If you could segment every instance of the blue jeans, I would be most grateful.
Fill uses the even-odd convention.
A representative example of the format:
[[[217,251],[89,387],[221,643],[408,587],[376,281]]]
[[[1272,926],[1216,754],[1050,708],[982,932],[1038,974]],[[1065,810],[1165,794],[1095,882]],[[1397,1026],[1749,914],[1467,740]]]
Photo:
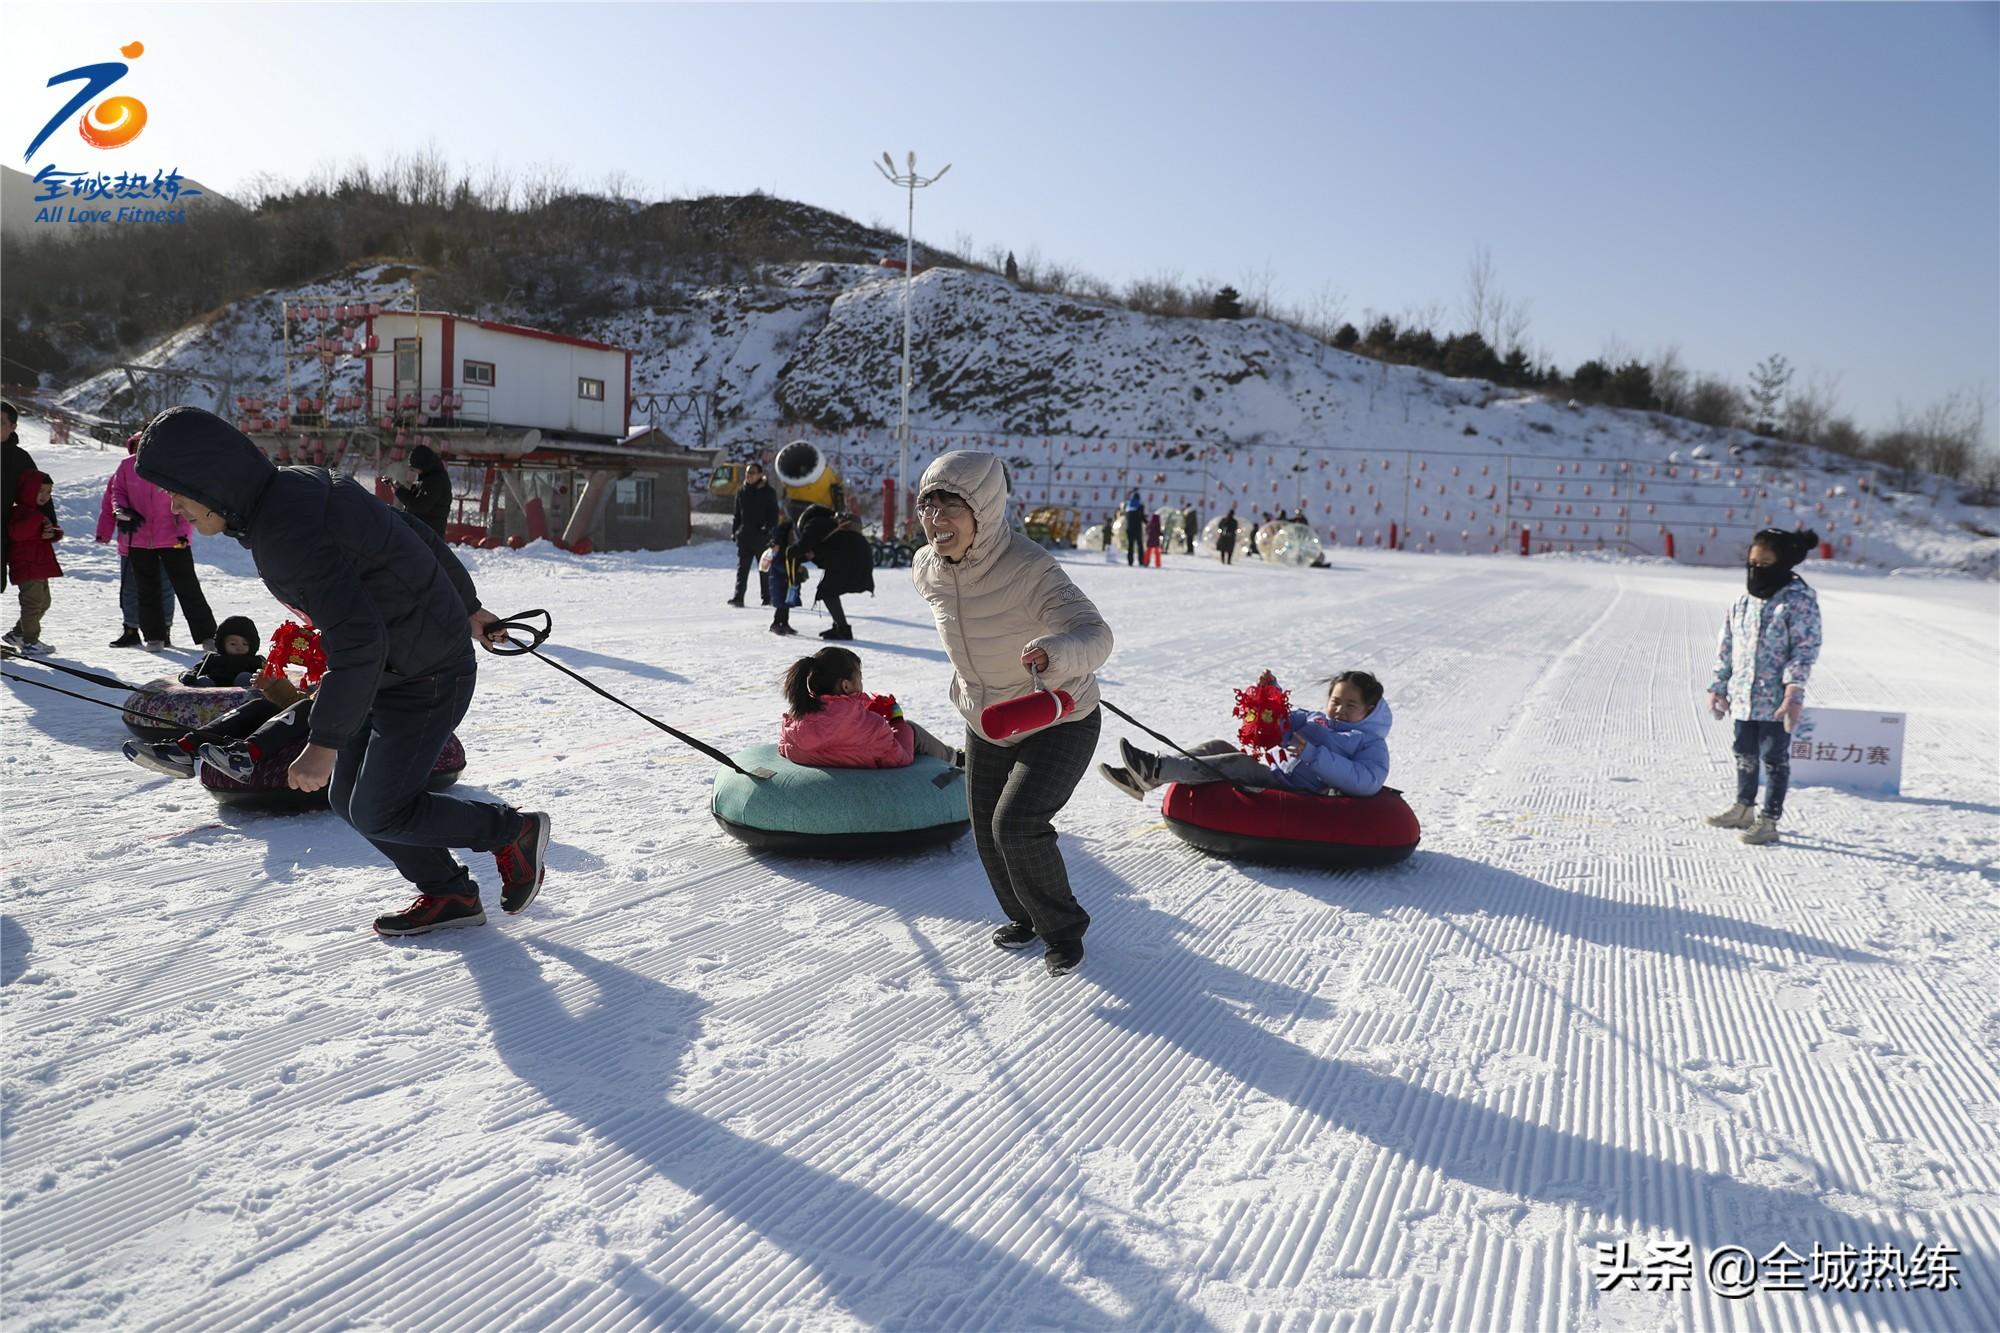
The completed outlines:
[[[120,555],[120,601],[123,624],[136,630],[142,623],[139,605],[138,579],[134,573],[129,555]],[[161,621],[168,630],[172,628],[175,605],[170,581],[162,580],[160,592]]]
[[[429,792],[428,782],[446,741],[468,709],[476,685],[476,666],[469,647],[461,669],[399,681],[380,690],[368,719],[336,755],[328,802],[335,813],[370,841],[421,893],[475,895],[478,891],[468,872],[447,849],[491,850],[509,840],[518,829],[520,814],[506,805]]]
[[[1761,813],[1774,820],[1781,817],[1789,781],[1789,753],[1790,735],[1779,720],[1736,720],[1733,747],[1737,768],[1737,802],[1746,805],[1754,804],[1758,794],[1760,760],[1767,779],[1765,802]]]

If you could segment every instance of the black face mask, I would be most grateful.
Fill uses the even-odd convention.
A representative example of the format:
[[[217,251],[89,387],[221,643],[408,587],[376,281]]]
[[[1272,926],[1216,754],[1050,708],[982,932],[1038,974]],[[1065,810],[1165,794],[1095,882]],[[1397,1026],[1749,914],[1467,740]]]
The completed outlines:
[[[1768,599],[1791,580],[1791,571],[1780,565],[1759,565],[1746,562],[1748,593],[1760,599]]]

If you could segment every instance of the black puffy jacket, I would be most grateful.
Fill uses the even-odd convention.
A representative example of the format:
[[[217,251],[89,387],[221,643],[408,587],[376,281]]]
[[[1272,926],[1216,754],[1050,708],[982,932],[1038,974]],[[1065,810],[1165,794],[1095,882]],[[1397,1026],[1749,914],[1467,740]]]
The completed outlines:
[[[388,507],[351,478],[336,477],[322,467],[276,467],[231,424],[201,409],[179,406],[160,415],[144,430],[135,466],[141,478],[212,509],[224,518],[225,530],[249,549],[263,582],[279,602],[308,616],[319,631],[328,664],[310,717],[312,743],[338,749],[359,730],[382,686],[411,678],[476,669],[467,617],[481,607],[472,580],[450,549],[414,515]]]
[[[825,505],[810,505],[799,515],[792,547],[795,562],[809,560],[825,571],[815,587],[815,600],[863,592],[873,593],[873,550],[865,534],[854,526],[841,526],[841,517]]]
[[[409,460],[416,473],[415,485],[397,485],[393,489],[401,506],[440,536],[444,534],[453,499],[449,475],[440,458],[428,445],[418,445],[410,451]]]

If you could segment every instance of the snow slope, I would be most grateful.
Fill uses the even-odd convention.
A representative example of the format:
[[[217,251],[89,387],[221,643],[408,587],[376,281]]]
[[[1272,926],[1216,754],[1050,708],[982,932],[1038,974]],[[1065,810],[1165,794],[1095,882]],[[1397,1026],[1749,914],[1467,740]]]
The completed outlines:
[[[1988,586],[1819,573],[1829,645],[1813,684],[1817,702],[1910,711],[1906,796],[1890,801],[1795,789],[1781,848],[1751,849],[1697,822],[1729,793],[1728,733],[1698,707],[1730,576],[1663,566],[1338,551],[1331,572],[1173,560],[1160,572],[1069,558],[1119,636],[1105,695],[1184,741],[1227,730],[1227,694],[1268,664],[1293,686],[1348,664],[1379,672],[1397,708],[1393,775],[1425,823],[1421,851],[1391,870],[1329,875],[1223,864],[1180,845],[1156,814],[1091,776],[1060,820],[1075,889],[1095,917],[1085,969],[1061,982],[985,941],[996,912],[969,841],[913,860],[834,865],[752,858],[706,815],[711,765],[531,659],[483,660],[464,787],[553,813],[552,877],[530,912],[450,936],[388,944],[366,922],[404,897],[385,864],[332,817],[239,814],[122,762],[112,713],[10,681],[5,688],[0,1280],[7,1329],[383,1328],[1970,1329],[2000,1326],[2000,901],[1996,609]],[[469,563],[491,605],[555,608],[554,654],[682,728],[732,747],[772,735],[788,645],[724,602],[728,554],[716,543],[653,556],[475,551]],[[1711,1250],[1956,1246],[1958,1290],[1718,1294],[1698,1271]],[[850,602],[871,684],[947,731],[946,668],[927,614],[903,577],[885,572],[877,598]],[[72,538],[46,635],[70,660],[135,677],[149,659],[99,648],[117,622],[110,549]],[[1599,1244],[1690,1242],[1698,1274],[1684,1290],[1598,1290]],[[70,532],[85,533],[115,453],[51,446],[30,428]],[[233,543],[201,541],[202,575],[218,610],[278,615]]]
[[[1081,507],[1095,518],[1136,486],[1152,505],[1193,499],[1207,516],[1235,503],[1247,514],[1303,505],[1323,537],[1342,547],[1390,543],[1445,552],[1512,552],[1524,524],[1538,549],[1661,554],[1670,531],[1685,563],[1730,564],[1758,526],[1815,526],[1844,560],[1885,567],[1940,566],[2000,577],[2000,520],[1937,477],[1904,494],[1858,461],[1649,413],[1583,406],[1339,352],[1271,320],[1163,319],[1087,300],[1024,291],[994,274],[934,267],[912,282],[914,475],[938,451],[968,443],[1013,457],[1023,496]],[[714,394],[716,443],[739,455],[804,435],[830,449],[867,512],[879,513],[880,483],[895,472],[904,282],[884,270],[848,263],[766,265],[759,284],[691,287],[648,281],[673,299],[579,322],[528,309],[481,312],[576,333],[634,349],[635,426],[653,424],[692,442],[696,427],[673,394]],[[230,376],[235,394],[357,393],[360,363],[343,359],[326,385],[316,364],[296,360],[287,382],[279,326],[279,298],[320,303],[371,301],[408,309],[412,268],[380,265],[236,302],[136,358],[142,363]],[[61,404],[88,415],[130,413],[125,372],[114,370],[67,388]],[[1581,467],[1661,489],[1565,497],[1570,513],[1551,510],[1556,488]],[[1507,483],[1496,498],[1435,485],[1451,469]],[[1335,470],[1369,468],[1374,491],[1342,489]]]

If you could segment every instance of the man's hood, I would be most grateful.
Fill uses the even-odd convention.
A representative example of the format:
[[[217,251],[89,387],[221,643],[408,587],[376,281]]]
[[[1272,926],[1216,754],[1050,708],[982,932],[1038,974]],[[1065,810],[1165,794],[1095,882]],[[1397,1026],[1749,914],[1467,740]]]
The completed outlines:
[[[277,469],[252,441],[225,420],[202,409],[184,406],[170,409],[154,419],[143,432],[135,464],[137,475],[171,493],[187,497],[222,515],[228,532],[243,534],[265,490],[275,478]]]
[[[444,466],[440,456],[427,444],[417,444],[410,452],[408,456],[411,466],[420,473],[443,472]]]
[[[959,496],[972,506],[977,526],[972,544],[958,563],[962,569],[977,566],[991,558],[1011,540],[1012,532],[1006,514],[1010,487],[1003,461],[998,456],[978,451],[960,450],[942,454],[926,468],[919,486],[918,497],[939,489]]]

